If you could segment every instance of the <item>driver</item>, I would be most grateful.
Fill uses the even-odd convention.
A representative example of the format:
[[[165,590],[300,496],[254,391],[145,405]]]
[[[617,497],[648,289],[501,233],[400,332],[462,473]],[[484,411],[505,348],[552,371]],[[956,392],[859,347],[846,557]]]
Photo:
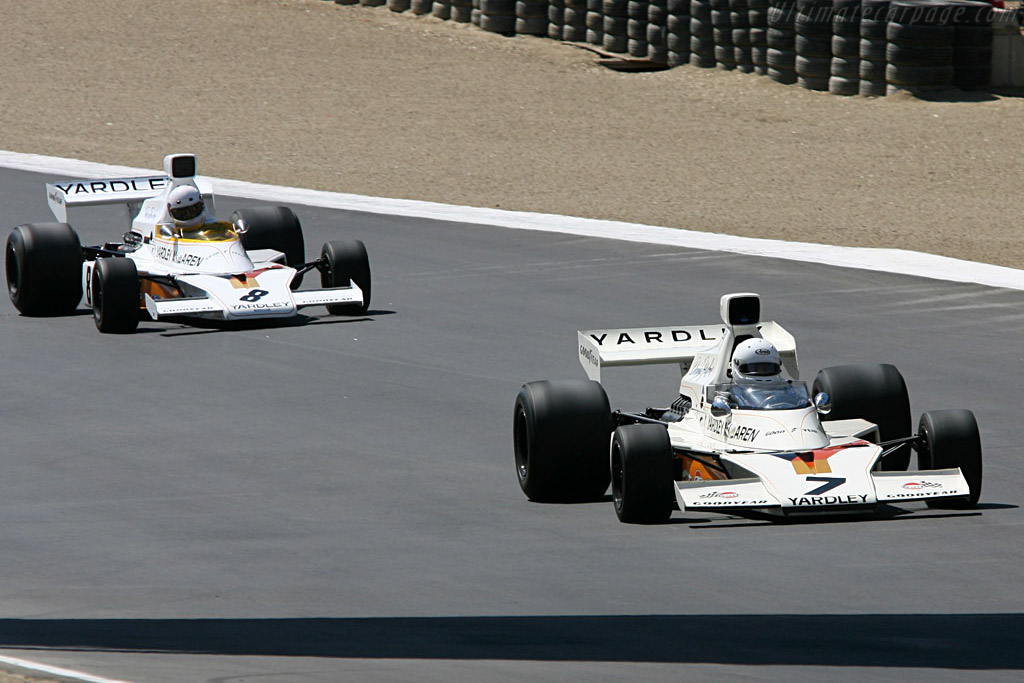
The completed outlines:
[[[736,383],[749,385],[753,384],[778,382],[781,378],[781,365],[779,353],[775,346],[765,339],[759,338],[753,338],[741,342],[734,350],[731,366],[733,378]]]
[[[802,384],[796,385],[782,377],[782,369],[779,352],[773,344],[763,338],[753,338],[741,342],[734,351],[730,366],[733,382],[729,392],[738,407],[754,409],[784,409],[799,408],[808,405],[808,399],[805,388]]]
[[[173,227],[173,233],[179,236],[191,239],[211,240],[224,239],[231,235],[231,224],[215,221],[213,217],[207,210],[201,194],[197,188],[191,185],[179,185],[171,190],[168,196],[167,207],[168,213],[173,222],[172,226],[160,226],[164,230]]]

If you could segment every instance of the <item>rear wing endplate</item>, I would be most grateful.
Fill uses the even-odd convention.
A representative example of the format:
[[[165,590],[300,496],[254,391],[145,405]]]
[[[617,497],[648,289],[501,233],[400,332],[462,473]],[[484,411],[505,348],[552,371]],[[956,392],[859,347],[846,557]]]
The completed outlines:
[[[607,367],[677,363],[688,366],[696,354],[710,351],[718,346],[729,333],[729,329],[721,323],[713,325],[592,330],[578,331],[578,350],[580,363],[591,380],[600,381],[601,369]],[[756,325],[761,336],[771,342],[779,351],[783,364],[791,376],[798,377],[795,338],[774,321],[765,321]]]

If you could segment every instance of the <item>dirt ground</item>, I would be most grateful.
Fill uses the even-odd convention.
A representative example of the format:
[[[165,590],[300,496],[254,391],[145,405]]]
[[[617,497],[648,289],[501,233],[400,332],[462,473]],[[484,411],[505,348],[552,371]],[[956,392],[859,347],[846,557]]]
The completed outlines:
[[[1020,93],[955,95],[943,101],[923,101],[907,96],[844,98],[777,84],[762,76],[685,67],[654,73],[619,73],[595,65],[593,53],[547,39],[493,35],[466,24],[320,0],[179,0],[172,5],[141,0],[52,0],[5,4],[0,32],[0,148],[157,169],[167,151],[195,151],[204,175],[373,195],[603,218],[744,235],[849,245],[899,247],[1024,268],[1024,240],[1018,227],[1022,142],[1018,123],[1024,111]]]
[[[168,151],[195,151],[203,175],[362,194],[610,219],[741,235],[860,246],[899,247],[1024,269],[1024,243],[1020,223],[1023,93],[960,93],[935,102],[906,97],[845,98],[779,85],[762,76],[687,67],[652,73],[620,73],[595,65],[593,53],[547,39],[497,36],[466,24],[320,0],[46,0],[3,3],[0,39],[0,149],[156,169]],[[8,224],[47,216],[40,187],[39,216],[2,216]]]

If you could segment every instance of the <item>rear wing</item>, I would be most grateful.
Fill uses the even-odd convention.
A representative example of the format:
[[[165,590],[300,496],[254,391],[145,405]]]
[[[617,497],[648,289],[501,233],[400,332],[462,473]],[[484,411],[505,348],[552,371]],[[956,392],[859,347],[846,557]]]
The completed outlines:
[[[720,323],[712,325],[594,330],[578,331],[578,349],[580,362],[590,379],[600,382],[601,368],[606,367],[677,363],[684,366],[684,373],[696,354],[713,350],[730,334],[729,328]],[[757,331],[778,349],[784,366],[791,376],[798,377],[795,338],[773,320],[756,324]]]
[[[126,204],[130,217],[135,217],[145,199],[158,196],[165,192],[172,182],[171,178],[165,175],[155,175],[130,178],[100,179],[88,179],[50,182],[46,184],[46,193],[49,206],[57,220],[64,223],[68,223],[68,209],[72,207],[94,206],[116,204]],[[195,178],[196,184],[208,206],[213,211],[212,187],[209,182]]]

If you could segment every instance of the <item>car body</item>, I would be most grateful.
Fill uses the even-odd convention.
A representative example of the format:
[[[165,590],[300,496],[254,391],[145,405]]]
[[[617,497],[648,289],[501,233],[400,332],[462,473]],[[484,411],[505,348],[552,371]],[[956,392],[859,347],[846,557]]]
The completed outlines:
[[[682,510],[754,511],[783,516],[863,513],[877,511],[882,504],[921,500],[935,506],[967,507],[977,502],[981,483],[981,453],[976,421],[970,411],[936,411],[923,414],[917,434],[911,433],[909,400],[903,378],[892,365],[839,366],[820,370],[811,387],[800,381],[794,337],[775,321],[760,321],[760,296],[738,292],[721,298],[721,323],[691,326],[587,330],[578,332],[578,356],[590,382],[571,381],[527,383],[517,396],[515,421],[516,460],[521,487],[534,500],[599,499],[610,481],[617,514],[625,521],[661,521],[668,518],[673,502]],[[634,412],[611,411],[599,379],[607,367],[678,363],[682,373],[677,396],[670,406]],[[754,385],[735,382],[729,364],[736,344],[749,338],[765,338],[777,348],[785,373],[778,381]],[[598,433],[593,440],[571,440],[559,430],[583,431]],[[907,471],[911,447],[917,450],[921,470]],[[572,465],[558,466],[559,458]]]
[[[324,305],[336,313],[364,313],[369,303],[369,264],[361,241],[327,243],[318,260],[304,262],[304,243],[298,219],[288,207],[261,207],[236,211],[229,222],[210,220],[197,229],[182,230],[169,215],[168,197],[175,188],[186,186],[199,190],[209,216],[213,216],[214,197],[209,183],[195,176],[195,156],[190,154],[172,154],[164,158],[165,175],[46,183],[46,197],[58,223],[18,225],[7,242],[7,273],[9,294],[21,312],[30,315],[54,315],[76,308],[84,292],[86,304],[93,308],[100,331],[131,331],[143,313],[153,320],[170,317],[201,318],[231,321],[293,317],[303,306]],[[122,241],[83,247],[68,222],[68,210],[106,204],[125,204],[132,222]],[[323,288],[298,290],[303,274],[314,269],[320,270]]]

